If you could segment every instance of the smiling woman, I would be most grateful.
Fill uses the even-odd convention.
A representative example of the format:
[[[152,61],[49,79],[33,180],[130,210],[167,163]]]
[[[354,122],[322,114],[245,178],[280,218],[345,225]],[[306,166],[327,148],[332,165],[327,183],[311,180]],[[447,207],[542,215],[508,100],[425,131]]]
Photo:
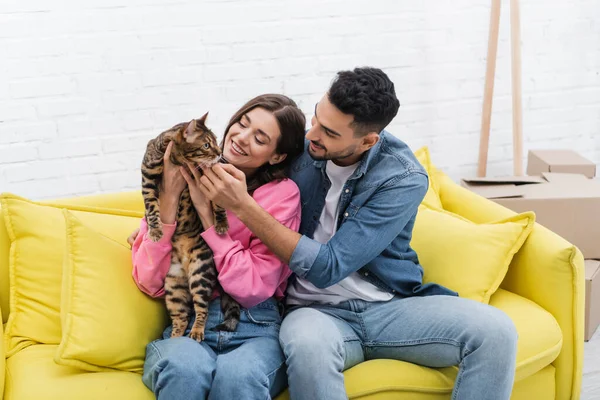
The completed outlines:
[[[262,108],[255,108],[244,114],[240,120],[230,128],[224,146],[225,158],[231,163],[235,165],[247,175],[252,175],[258,167],[268,162],[272,164],[282,161],[286,158],[286,154],[280,154],[275,150],[281,134],[277,121],[272,113]]]
[[[305,119],[302,113],[288,97],[276,94],[264,94],[251,99],[234,114],[228,124],[221,146],[223,150],[223,156],[228,162],[244,172],[247,178],[248,190],[252,190],[274,179],[280,179],[287,176],[287,171],[294,158],[302,152],[303,144]]]
[[[193,317],[182,337],[172,337],[175,323],[164,331],[162,338],[148,344],[144,366],[143,382],[159,398],[188,398],[190,393],[199,398],[206,398],[208,393],[217,398],[265,399],[275,397],[285,386],[285,361],[278,336],[281,319],[279,303],[283,297],[291,270],[251,232],[237,216],[227,211],[228,231],[218,233],[212,203],[200,188],[208,178],[193,167],[189,170],[182,168],[169,175],[171,181],[185,180],[193,206],[202,224],[202,230],[197,239],[210,247],[219,286],[210,296],[205,327],[201,345],[192,338]],[[229,163],[225,168],[236,168],[239,183],[244,186],[243,194],[252,198],[277,221],[293,231],[299,230],[301,209],[299,189],[293,181],[287,178],[290,164],[304,149],[305,116],[290,98],[275,94],[265,94],[250,100],[230,120],[220,147],[223,156]],[[172,183],[161,192],[161,217],[164,233],[159,242],[149,241],[147,223],[142,219],[139,233],[132,238],[133,277],[140,290],[154,297],[169,296],[169,292],[180,288],[165,285],[165,277],[171,270],[177,243],[173,240],[179,229],[188,229],[187,225],[163,221],[165,214],[176,215],[182,203],[180,195],[185,186]],[[226,344],[222,340],[221,328],[228,317],[227,311],[221,311],[219,297],[226,298],[225,293],[243,307],[238,323],[228,334]],[[206,279],[200,278],[189,284],[206,291]],[[175,270],[184,268],[191,260],[175,262]]]

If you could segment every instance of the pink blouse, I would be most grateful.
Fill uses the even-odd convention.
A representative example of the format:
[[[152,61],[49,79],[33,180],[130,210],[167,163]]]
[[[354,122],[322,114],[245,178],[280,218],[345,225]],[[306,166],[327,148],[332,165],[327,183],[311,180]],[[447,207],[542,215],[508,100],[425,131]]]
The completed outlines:
[[[200,234],[213,252],[214,261],[218,272],[218,279],[224,291],[229,294],[245,308],[250,308],[274,296],[280,300],[283,296],[291,270],[258,239],[233,213],[226,211],[230,228],[226,234],[218,235],[213,227]],[[148,229],[146,221],[142,219],[139,233],[132,247],[133,277],[139,289],[152,297],[160,297],[164,295],[164,281],[170,267],[172,245],[171,239],[175,231],[176,224],[163,224],[163,236],[160,241],[154,242],[147,237]],[[301,210],[299,189],[291,179],[285,179],[281,181],[273,181],[256,189],[253,194],[255,201],[281,223],[297,232],[300,225]]]

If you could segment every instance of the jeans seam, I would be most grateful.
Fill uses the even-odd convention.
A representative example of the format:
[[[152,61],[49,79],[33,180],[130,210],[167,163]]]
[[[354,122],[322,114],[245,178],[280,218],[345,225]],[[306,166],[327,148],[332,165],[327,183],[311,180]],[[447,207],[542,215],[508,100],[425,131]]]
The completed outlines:
[[[452,395],[452,400],[456,400],[457,398],[461,382],[462,382],[462,377],[464,370],[463,365],[464,367],[464,362],[466,358],[472,352],[465,348],[465,354],[462,358],[461,362],[459,365],[459,372],[456,378],[454,388]]]
[[[361,328],[363,339],[361,342],[366,342],[370,341],[370,339],[367,333],[366,325],[364,322],[364,320],[361,314],[357,314]]]
[[[149,346],[151,346],[157,354],[159,359],[161,359],[163,358],[161,353],[157,346],[155,345],[155,341],[154,341],[150,343],[149,342]],[[163,338],[162,340],[164,340]]]
[[[273,370],[268,374],[266,374],[267,379],[268,379],[280,369],[285,363],[285,361],[281,363],[280,364],[280,365]]]
[[[380,347],[389,346],[406,345],[424,344],[435,343],[442,343],[451,344],[462,348],[465,346],[465,342],[459,342],[451,339],[439,338],[428,338],[424,339],[420,339],[404,341],[399,341],[377,342],[370,342],[365,343],[366,346],[373,347]]]
[[[266,374],[266,380],[265,387],[267,387],[269,392],[270,392],[271,388],[271,384],[270,380],[271,376],[275,375],[279,370],[283,366],[285,365],[285,361],[284,361],[280,363],[278,367],[277,367],[268,374]]]
[[[404,341],[386,342],[372,342],[362,343],[365,348],[365,352],[370,354],[370,350],[373,348],[395,346],[393,347],[403,346],[407,346],[423,344],[429,344],[438,343],[449,344],[461,348],[461,359],[465,360],[464,359],[467,355],[471,353],[466,347],[466,342],[459,342],[451,339],[439,338],[429,338],[423,339]],[[466,353],[462,356],[463,351]]]
[[[165,366],[161,366],[160,362],[163,358],[162,354],[158,348],[155,344],[155,340],[147,345],[152,348],[156,352],[158,360],[155,363],[155,369],[153,375],[158,376],[163,370]],[[149,389],[151,389],[157,396],[162,388],[158,386],[158,382],[155,382],[154,376],[150,376],[150,385]],[[166,339],[161,339],[164,340]]]

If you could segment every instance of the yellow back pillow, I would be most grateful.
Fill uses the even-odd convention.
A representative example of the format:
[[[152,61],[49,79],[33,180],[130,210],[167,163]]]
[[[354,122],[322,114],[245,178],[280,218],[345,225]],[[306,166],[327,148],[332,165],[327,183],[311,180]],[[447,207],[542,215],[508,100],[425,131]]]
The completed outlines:
[[[159,338],[168,321],[163,300],[154,299],[141,292],[133,281],[131,253],[130,247],[105,236],[85,224],[67,210],[64,210],[67,232],[65,260],[64,265],[61,312],[62,322],[62,338],[54,359],[57,364],[72,366],[89,371],[122,370],[134,372],[142,372],[146,345],[153,340]]]
[[[443,208],[442,203],[440,198],[439,189],[436,179],[436,169],[431,162],[429,150],[427,146],[425,146],[413,152],[417,159],[425,169],[427,172],[429,180],[428,190],[422,202],[422,203],[431,207],[438,208]]]
[[[491,295],[497,290],[504,278],[514,255],[521,247],[533,229],[536,216],[530,211],[495,222],[484,224],[477,224],[458,215],[439,209],[435,209],[422,205],[419,209],[414,227],[411,245],[417,253],[420,263],[424,270],[423,283],[435,282],[457,292],[462,297],[488,303]]]
[[[61,339],[60,306],[61,296],[63,257],[65,250],[65,224],[61,208],[43,205],[9,194],[2,194],[0,198],[5,225],[10,240],[9,263],[9,302],[11,311],[5,328],[4,337],[6,356],[11,356],[23,348],[35,343],[58,344]],[[128,234],[138,227],[143,213],[135,212],[127,213],[88,207],[74,207],[73,214],[103,234],[125,245]]]

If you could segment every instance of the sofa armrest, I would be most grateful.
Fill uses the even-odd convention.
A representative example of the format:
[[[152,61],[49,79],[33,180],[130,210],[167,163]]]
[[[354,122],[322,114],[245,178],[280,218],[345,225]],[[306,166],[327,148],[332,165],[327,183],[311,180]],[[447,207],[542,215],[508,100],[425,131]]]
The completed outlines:
[[[4,324],[0,323],[0,400],[4,399],[3,398],[5,381],[5,372],[6,374],[5,366],[6,360],[5,355],[4,342],[3,337],[4,339],[3,325]],[[0,321],[2,321],[2,312],[0,308]]]
[[[520,251],[514,257],[506,277],[500,287],[534,301],[554,316],[561,328],[563,335],[563,343],[561,352],[553,364],[556,369],[556,399],[579,399],[583,364],[585,289],[584,259],[579,249],[555,233],[536,223],[532,232]],[[442,172],[436,171],[436,178],[438,189],[443,206],[447,210],[461,215],[477,223],[483,223],[501,219],[516,214],[511,210],[493,202],[458,185]]]

